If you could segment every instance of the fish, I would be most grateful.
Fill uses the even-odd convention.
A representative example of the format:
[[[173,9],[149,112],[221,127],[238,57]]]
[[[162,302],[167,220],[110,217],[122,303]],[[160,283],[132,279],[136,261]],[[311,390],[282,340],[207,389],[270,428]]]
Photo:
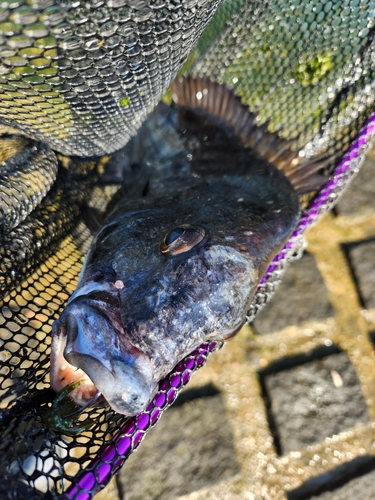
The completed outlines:
[[[99,393],[114,411],[127,416],[132,416],[143,412],[157,390],[159,382],[187,355],[204,342],[213,341],[224,342],[234,337],[246,322],[247,313],[259,283],[269,264],[286,242],[298,223],[301,212],[300,198],[303,193],[316,189],[326,178],[320,174],[326,161],[301,159],[285,140],[257,124],[257,118],[226,85],[205,79],[192,77],[176,81],[172,90],[175,106],[160,103],[124,151],[113,157],[111,165],[124,170],[123,186],[109,205],[103,224],[97,233],[85,259],[76,288],[60,317],[53,323],[51,354],[51,385],[58,393],[70,384],[82,381],[72,394],[75,403],[84,406]]]

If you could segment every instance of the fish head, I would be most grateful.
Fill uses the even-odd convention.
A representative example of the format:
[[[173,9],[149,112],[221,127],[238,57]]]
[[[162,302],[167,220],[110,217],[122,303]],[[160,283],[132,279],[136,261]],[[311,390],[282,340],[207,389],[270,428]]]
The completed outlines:
[[[231,337],[243,324],[251,293],[251,284],[256,281],[256,273],[251,263],[238,252],[221,245],[214,245],[202,226],[180,225],[165,231],[155,245],[140,244],[135,225],[126,234],[127,244],[108,263],[112,267],[102,267],[84,286],[79,286],[60,317],[53,325],[51,365],[51,382],[54,389],[60,392],[66,385],[79,380],[83,383],[71,394],[78,404],[83,405],[99,391],[115,411],[130,416],[143,411],[156,390],[160,378],[168,373],[179,360],[193,350],[196,345],[210,338],[223,340]],[[139,253],[143,253],[145,259],[139,259]]]
[[[270,260],[285,241],[296,223],[299,210],[294,197],[284,211],[280,210],[280,197],[271,197],[272,204],[264,202],[264,195],[254,188],[251,196],[244,199],[242,181],[232,182],[227,191],[214,178],[200,189],[190,190],[187,195],[176,196],[151,202],[146,200],[139,202],[138,206],[119,206],[95,238],[84,264],[77,289],[59,320],[54,324],[51,363],[51,383],[55,390],[61,390],[64,386],[82,378],[86,381],[78,389],[82,401],[89,399],[95,391],[100,391],[113,410],[126,415],[134,415],[145,409],[156,390],[159,382],[182,359],[203,342],[211,340],[222,341],[231,338],[245,322],[246,314],[259,282]]]

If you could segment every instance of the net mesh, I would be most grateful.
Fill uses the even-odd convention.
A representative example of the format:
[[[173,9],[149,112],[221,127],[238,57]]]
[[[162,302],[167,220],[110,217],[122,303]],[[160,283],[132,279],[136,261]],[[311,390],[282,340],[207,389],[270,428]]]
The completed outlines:
[[[56,397],[49,385],[49,356],[51,323],[58,317],[74,288],[91,235],[80,217],[82,202],[101,207],[111,198],[112,189],[98,186],[97,180],[108,158],[91,158],[112,153],[125,145],[164,93],[183,63],[182,74],[204,75],[229,85],[258,116],[259,122],[284,137],[303,156],[311,157],[326,152],[336,158],[348,154],[309,206],[289,244],[271,266],[261,284],[249,314],[251,319],[272,293],[284,267],[301,246],[301,233],[323,212],[330,208],[357,169],[364,147],[372,135],[373,121],[366,122],[373,109],[373,75],[374,1],[344,0],[337,1],[277,0],[267,2],[224,0],[197,45],[197,40],[218,6],[219,1],[169,1],[117,0],[90,2],[70,2],[5,0],[0,3],[1,66],[0,91],[1,131],[5,139],[15,141],[23,155],[30,144],[44,143],[43,161],[31,173],[46,168],[49,186],[58,172],[55,183],[41,203],[39,198],[25,197],[24,189],[18,193],[5,178],[1,203],[8,221],[14,219],[10,208],[26,198],[21,222],[4,230],[0,250],[0,282],[2,298],[0,320],[0,351],[1,499],[57,498],[63,491],[68,498],[88,498],[105,484],[184,385],[216,345],[205,346],[186,359],[160,387],[159,394],[145,414],[129,421],[106,408],[83,411],[79,419],[93,418],[93,426],[74,437],[50,429],[42,415]],[[13,153],[3,158],[1,168],[17,167]],[[35,183],[32,189],[44,197],[46,186]]]
[[[8,124],[15,124],[30,135],[37,137],[64,154],[85,156],[102,155],[118,150],[128,142],[148,113],[158,102],[215,10],[218,1],[206,1],[172,2],[135,0],[128,2],[121,0],[90,2],[17,1],[1,2],[0,33],[2,37],[0,94],[1,102],[0,113]]]

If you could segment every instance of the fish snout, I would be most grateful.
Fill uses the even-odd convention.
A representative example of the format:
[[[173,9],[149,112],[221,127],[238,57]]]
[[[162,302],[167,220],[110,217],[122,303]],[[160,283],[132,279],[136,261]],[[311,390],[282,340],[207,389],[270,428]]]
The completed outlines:
[[[96,394],[100,392],[114,411],[125,415],[132,416],[143,411],[154,394],[157,384],[154,380],[152,367],[148,357],[128,341],[117,315],[113,317],[114,312],[112,308],[108,308],[108,313],[104,315],[102,304],[97,308],[91,303],[89,307],[84,301],[77,301],[67,306],[60,319],[54,323],[53,330],[51,356],[51,386],[58,391],[67,385],[79,380],[84,380],[80,385],[71,395],[77,404],[83,405]]]

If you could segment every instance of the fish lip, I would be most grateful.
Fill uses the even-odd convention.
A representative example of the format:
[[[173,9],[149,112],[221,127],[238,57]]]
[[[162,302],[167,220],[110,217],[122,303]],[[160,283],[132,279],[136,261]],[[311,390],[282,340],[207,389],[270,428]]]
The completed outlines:
[[[75,382],[81,381],[79,387],[72,392],[71,396],[76,403],[81,406],[86,406],[84,405],[99,393],[97,389],[87,374],[82,370],[70,364],[63,355],[67,341],[66,332],[66,327],[65,323],[54,322],[52,329],[52,340],[50,360],[50,382],[53,389],[58,393],[68,385]]]
[[[154,393],[157,383],[154,379],[153,370],[150,360],[145,354],[130,343],[124,330],[120,312],[119,289],[109,283],[93,285],[85,288],[86,295],[78,291],[70,300],[60,318],[53,324],[51,358],[51,384],[54,390],[59,391],[72,382],[83,380],[79,387],[70,394],[75,402],[82,406],[100,391],[113,410],[128,416],[133,416],[144,410]]]

